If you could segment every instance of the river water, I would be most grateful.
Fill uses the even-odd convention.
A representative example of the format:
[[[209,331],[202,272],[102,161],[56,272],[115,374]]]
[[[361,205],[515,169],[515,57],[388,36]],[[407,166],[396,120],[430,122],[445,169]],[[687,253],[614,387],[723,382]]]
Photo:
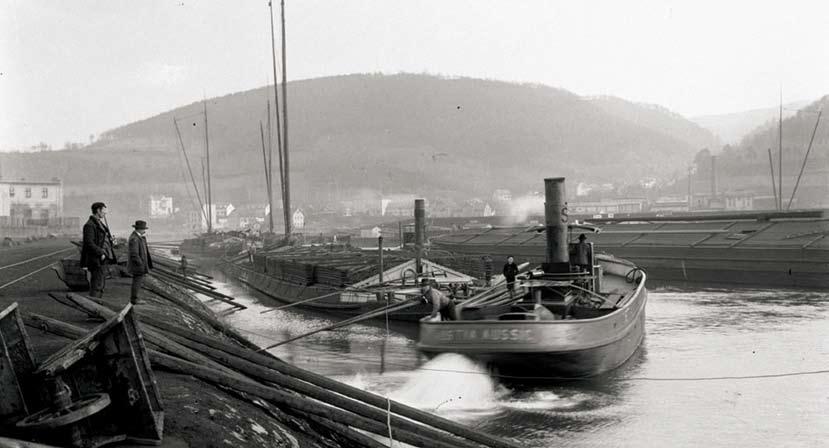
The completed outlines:
[[[776,290],[690,290],[652,289],[647,307],[646,340],[631,360],[617,370],[596,379],[566,383],[524,385],[503,383],[476,364],[459,355],[447,354],[428,361],[419,357],[415,348],[417,327],[386,326],[383,321],[332,332],[324,332],[275,348],[272,353],[298,366],[492,433],[515,439],[529,447],[632,447],[651,446],[690,447],[829,446],[829,293]],[[224,318],[259,345],[268,345],[334,322],[338,318],[287,310],[261,314],[277,303],[241,285],[218,283],[219,288],[250,308]],[[210,303],[217,311],[228,308],[222,303]]]

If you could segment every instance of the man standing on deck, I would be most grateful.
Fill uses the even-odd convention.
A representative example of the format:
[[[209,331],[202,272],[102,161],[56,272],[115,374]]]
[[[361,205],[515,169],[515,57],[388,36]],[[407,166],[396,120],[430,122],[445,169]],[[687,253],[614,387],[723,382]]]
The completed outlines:
[[[433,308],[430,318],[436,318],[439,312],[441,316],[441,320],[445,321],[450,320],[456,320],[455,312],[455,308],[453,300],[449,298],[437,289],[432,288],[429,280],[425,278],[421,280],[421,292],[425,300],[432,304]]]
[[[128,270],[132,277],[132,282],[130,300],[132,304],[138,303],[138,295],[145,276],[153,266],[151,257],[149,253],[145,235],[147,228],[147,222],[138,219],[133,226],[135,230],[129,237],[129,245]]]
[[[575,246],[574,254],[575,256],[575,264],[579,267],[582,272],[592,272],[591,260],[592,258],[592,251],[590,245],[586,241],[587,237],[583,233],[578,236],[579,242]]]
[[[106,205],[101,202],[96,202],[91,205],[92,214],[83,227],[83,239],[80,262],[82,267],[87,269],[90,273],[90,296],[101,298],[105,287],[105,278],[104,267],[107,261],[116,262],[111,234],[104,220],[107,213]]]
[[[514,292],[514,288],[516,277],[519,271],[518,267],[514,261],[514,257],[509,256],[506,263],[503,268],[503,274],[506,280],[507,289],[509,292],[510,296],[512,296]]]

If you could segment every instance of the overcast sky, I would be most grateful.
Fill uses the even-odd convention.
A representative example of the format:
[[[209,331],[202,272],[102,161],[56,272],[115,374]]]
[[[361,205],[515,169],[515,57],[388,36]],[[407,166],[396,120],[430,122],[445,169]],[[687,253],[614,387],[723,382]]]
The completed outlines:
[[[543,83],[585,95],[609,94],[640,102],[658,103],[686,116],[731,112],[774,105],[778,100],[780,86],[787,101],[816,99],[829,91],[829,2],[819,1],[553,1],[287,0],[288,80],[363,72],[422,72]],[[0,149],[46,142],[57,148],[67,140],[84,142],[92,135],[203,98],[259,87],[269,82],[271,69],[267,1],[0,0]]]

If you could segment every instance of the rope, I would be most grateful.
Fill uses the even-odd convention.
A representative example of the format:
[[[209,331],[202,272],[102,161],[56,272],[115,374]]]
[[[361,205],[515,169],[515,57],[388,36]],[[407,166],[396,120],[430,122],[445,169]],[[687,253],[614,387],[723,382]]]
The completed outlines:
[[[811,375],[829,374],[829,369],[820,370],[787,372],[769,374],[764,374],[733,376],[687,377],[634,377],[613,379],[616,382],[640,382],[644,381],[663,382],[688,382],[753,379],[764,379]],[[574,377],[536,376],[518,376],[451,369],[441,369],[420,367],[416,370],[475,375],[483,375],[495,378],[503,379],[526,380],[571,381],[582,381],[594,379],[592,377]],[[347,355],[340,353],[316,349],[306,346],[302,348],[320,353],[324,353],[346,359],[373,363],[373,359]],[[267,340],[276,341],[273,337],[245,329],[238,329],[243,332],[261,337]],[[386,361],[387,364],[409,368],[409,364]]]

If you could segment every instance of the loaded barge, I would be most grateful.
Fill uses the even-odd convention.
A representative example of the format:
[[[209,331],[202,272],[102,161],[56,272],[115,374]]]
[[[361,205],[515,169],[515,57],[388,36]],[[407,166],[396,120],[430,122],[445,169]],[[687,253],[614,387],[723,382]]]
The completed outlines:
[[[591,240],[608,253],[631,261],[647,271],[651,281],[673,285],[690,284],[723,285],[756,287],[829,288],[829,221],[824,210],[807,211],[665,216],[632,215],[627,217],[598,217],[589,221],[602,225],[601,233],[591,236]],[[540,262],[544,260],[544,238],[534,226],[526,226],[453,232],[431,239],[432,247],[458,255],[482,257],[487,255],[499,261],[510,254],[521,260]]]
[[[455,270],[423,257],[425,237],[425,201],[418,198],[415,202],[415,238],[414,251],[403,247],[385,250],[379,237],[377,249],[366,250],[340,245],[285,246],[259,252],[249,258],[222,262],[218,267],[227,275],[284,304],[277,309],[293,306],[309,309],[343,317],[363,316],[389,308],[388,318],[392,320],[416,323],[420,318],[431,312],[431,305],[424,303],[409,303],[421,295],[417,283],[420,278],[429,277],[440,288],[461,301],[474,292],[476,279],[460,271]],[[385,313],[379,313],[376,318],[385,318]]]

